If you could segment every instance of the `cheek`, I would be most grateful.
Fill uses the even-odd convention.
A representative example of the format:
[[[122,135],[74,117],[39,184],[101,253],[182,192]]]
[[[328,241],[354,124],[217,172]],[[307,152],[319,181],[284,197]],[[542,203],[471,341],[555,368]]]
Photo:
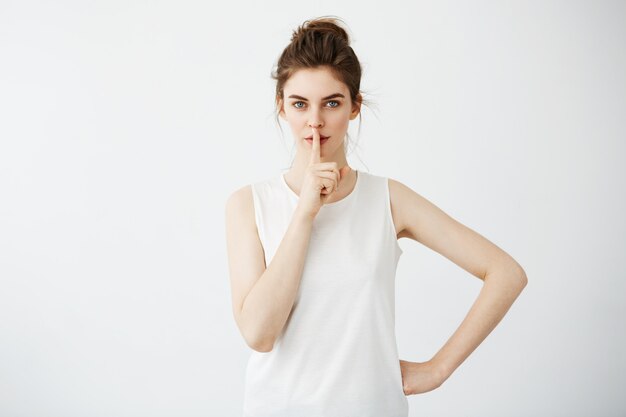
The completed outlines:
[[[334,112],[327,117],[326,122],[331,123],[335,126],[340,127],[348,124],[349,120],[349,113],[347,112],[342,112],[336,111],[338,112]]]
[[[303,120],[307,120],[303,113],[293,112],[291,112],[287,114],[287,116],[289,121],[292,125],[296,125],[300,124]]]
[[[344,127],[346,130],[349,126],[349,121],[350,123],[349,117],[349,113],[345,113],[347,114],[342,114],[337,117],[335,122],[337,127],[343,129]]]

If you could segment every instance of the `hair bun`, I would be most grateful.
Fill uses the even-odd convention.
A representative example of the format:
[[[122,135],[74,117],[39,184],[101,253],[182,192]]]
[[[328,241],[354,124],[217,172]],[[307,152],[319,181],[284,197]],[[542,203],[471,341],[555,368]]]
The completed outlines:
[[[347,31],[338,22],[344,23],[339,17],[320,17],[313,19],[307,20],[292,33],[291,41],[294,42],[307,37],[304,35],[319,33],[337,37],[349,45],[350,43],[350,39]]]

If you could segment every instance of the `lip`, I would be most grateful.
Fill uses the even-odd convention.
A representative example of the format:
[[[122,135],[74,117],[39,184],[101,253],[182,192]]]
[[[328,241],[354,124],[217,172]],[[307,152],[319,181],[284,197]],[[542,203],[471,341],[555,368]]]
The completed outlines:
[[[328,139],[330,137],[322,138],[320,136],[320,145],[324,144]],[[312,138],[306,138],[304,139],[308,142],[306,143],[312,144]]]
[[[320,140],[324,140],[329,138],[328,136],[320,135]],[[312,136],[309,136],[304,139],[308,140],[312,140]]]

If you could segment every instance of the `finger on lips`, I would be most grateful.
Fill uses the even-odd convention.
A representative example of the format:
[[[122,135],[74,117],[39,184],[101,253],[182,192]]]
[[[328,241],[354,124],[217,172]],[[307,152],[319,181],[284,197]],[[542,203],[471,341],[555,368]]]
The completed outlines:
[[[320,161],[320,137],[318,132],[316,128],[312,128],[312,144],[311,159],[311,163],[319,163]]]

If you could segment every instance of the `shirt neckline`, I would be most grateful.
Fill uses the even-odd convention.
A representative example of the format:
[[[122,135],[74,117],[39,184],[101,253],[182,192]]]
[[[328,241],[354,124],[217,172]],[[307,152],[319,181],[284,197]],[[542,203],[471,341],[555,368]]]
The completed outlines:
[[[360,186],[362,173],[357,169],[353,169],[356,173],[356,182],[351,192],[343,198],[337,201],[332,202],[323,204],[322,207],[329,206],[334,206],[342,204],[352,199],[357,192]],[[286,181],[284,177],[284,172],[280,174],[280,178],[281,182],[291,196],[297,200],[300,198],[289,186]]]

